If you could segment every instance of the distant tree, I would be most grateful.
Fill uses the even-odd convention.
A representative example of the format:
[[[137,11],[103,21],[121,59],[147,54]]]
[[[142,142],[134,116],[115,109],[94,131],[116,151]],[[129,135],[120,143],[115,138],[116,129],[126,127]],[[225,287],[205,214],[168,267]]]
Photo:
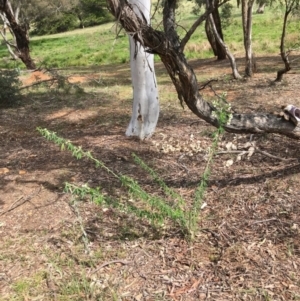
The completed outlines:
[[[79,0],[77,5],[74,7],[73,11],[78,13],[76,13],[76,14],[81,23],[81,27],[99,25],[113,20],[112,16],[107,9],[106,0]]]
[[[33,11],[27,10],[27,14],[29,15],[30,23],[33,24],[33,29],[32,33],[38,35],[50,34],[72,30],[79,27],[82,28],[102,24],[113,20],[112,16],[108,11],[105,0],[56,0],[54,1],[30,0],[35,2],[35,7],[39,9]]]
[[[291,65],[289,59],[289,53],[292,51],[286,51],[285,46],[285,40],[287,28],[287,22],[290,15],[298,11],[299,11],[299,6],[300,0],[284,0],[284,2],[280,4],[284,7],[285,11],[283,21],[283,25],[281,37],[280,48],[280,53],[282,60],[284,64],[284,68],[278,71],[277,74],[275,81],[281,81],[283,77],[284,74],[291,70]]]
[[[244,44],[246,61],[245,72],[246,76],[251,77],[252,77],[255,69],[255,65],[253,52],[252,47],[252,24],[253,8],[254,0],[243,0],[241,1],[242,11],[242,20],[243,28]]]
[[[2,18],[3,22],[9,29],[13,37],[14,41],[12,42],[7,39],[4,33],[2,35],[8,48],[14,59],[19,58],[25,65],[27,69],[35,69],[36,66],[30,55],[29,42],[29,27],[27,23],[20,21],[20,17],[21,3],[20,1],[14,8],[9,0],[0,0],[0,17]]]
[[[78,0],[57,0],[46,2],[48,1],[35,0],[35,4],[40,10],[34,14],[30,11],[30,16],[32,27],[33,27],[32,34],[39,35],[51,34],[68,31],[77,28],[79,24],[77,16],[73,14],[73,8],[78,4]]]
[[[265,9],[265,6],[269,4],[269,0],[257,0],[258,7],[256,11],[256,13],[261,14],[263,14]]]
[[[208,18],[213,34],[216,40],[228,58],[229,59],[233,74],[233,77],[236,79],[241,79],[241,76],[238,71],[236,63],[235,58],[228,48],[226,44],[224,42],[222,38],[219,34],[217,30],[217,29],[212,13],[208,15]],[[209,9],[210,5],[211,5],[209,0],[207,0],[207,6]]]
[[[226,53],[223,48],[218,41],[215,36],[214,32],[212,28],[212,24],[210,20],[210,18],[207,18],[205,22],[205,30],[207,38],[210,44],[215,56],[217,56],[217,59],[220,60],[226,59]],[[225,3],[227,1],[213,0],[211,5],[212,11],[211,15],[212,15],[217,32],[221,39],[224,41],[223,33],[222,28],[222,24],[219,11],[219,6]],[[199,8],[203,6],[206,6],[206,0],[196,0],[196,4],[197,4]],[[195,12],[196,12],[200,11],[196,9]]]

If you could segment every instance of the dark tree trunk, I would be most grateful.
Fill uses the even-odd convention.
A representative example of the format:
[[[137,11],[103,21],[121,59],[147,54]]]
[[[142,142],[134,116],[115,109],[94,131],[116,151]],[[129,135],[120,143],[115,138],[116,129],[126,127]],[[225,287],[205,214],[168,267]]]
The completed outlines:
[[[209,20],[211,25],[211,28],[217,41],[222,48],[228,58],[229,59],[233,74],[233,77],[236,79],[240,79],[242,78],[238,72],[236,63],[235,58],[229,50],[227,46],[221,38],[218,33],[214,21],[212,14],[211,13],[208,17]]]
[[[205,29],[206,35],[212,49],[215,56],[219,55],[218,54],[217,45],[215,37],[213,32],[211,26],[209,18],[208,18],[205,23]]]
[[[278,82],[282,81],[283,75],[289,71],[291,70],[291,68],[287,52],[285,50],[285,42],[286,30],[286,26],[289,13],[290,15],[291,9],[290,11],[287,7],[285,13],[284,17],[282,33],[281,37],[280,52],[281,57],[285,67],[277,72],[277,76],[275,80],[277,82]]]
[[[252,49],[252,12],[254,1],[255,0],[242,0],[242,16],[243,26],[244,44],[246,56],[246,63],[245,72],[246,76],[251,77],[253,76],[255,63],[253,54]]]
[[[25,65],[27,69],[36,69],[36,66],[30,55],[29,42],[28,30],[26,26],[21,26],[17,21],[11,9],[7,0],[3,0],[5,1],[0,1],[0,9],[5,15],[9,24],[10,28],[12,31],[15,37],[16,43],[16,52],[17,57],[19,57]]]
[[[256,11],[257,14],[263,14],[264,12],[265,6],[266,4],[262,2],[260,2],[258,7]]]
[[[195,31],[202,23],[202,22],[206,21],[207,17],[210,13],[212,13],[215,8],[213,7],[209,7],[211,8],[207,8],[203,14],[197,19],[186,33],[186,34],[182,39],[180,43],[181,51],[183,51],[187,42],[188,42],[190,38]],[[221,1],[223,2],[218,2],[216,3],[216,7],[220,7],[222,5],[226,3],[226,1]]]
[[[165,32],[158,31],[149,26],[143,18],[139,18],[134,12],[130,4],[121,0],[107,0],[111,12],[122,25],[127,32],[131,33],[135,33],[134,38],[147,48],[149,52],[159,55],[176,89],[180,101],[186,103],[190,110],[200,118],[217,127],[220,125],[217,117],[216,110],[213,105],[203,99],[199,92],[197,79],[193,70],[186,60],[184,54],[178,46],[179,39],[175,30],[175,24],[172,24],[172,15],[166,10],[164,11],[165,27]],[[276,133],[298,139],[300,138],[300,127],[296,126],[291,122],[284,120],[273,114],[263,113],[244,114],[234,113],[230,113],[228,122],[223,126],[226,131],[238,133]]]
[[[219,14],[218,5],[218,1],[215,1],[215,8],[212,13],[212,15],[218,34],[220,37],[223,42],[224,40],[222,29],[221,19]],[[217,54],[218,60],[222,60],[226,59],[226,53],[223,48],[220,44],[216,38]]]
[[[205,23],[205,29],[208,40],[211,46],[215,56],[217,56],[217,60],[222,60],[226,59],[226,53],[221,45],[216,38],[213,30],[212,29],[212,25],[210,21],[210,18],[208,18]],[[221,21],[219,13],[217,6],[212,12],[213,20],[219,36],[223,41],[223,35],[222,30]],[[214,4],[217,5],[217,4],[218,3]]]

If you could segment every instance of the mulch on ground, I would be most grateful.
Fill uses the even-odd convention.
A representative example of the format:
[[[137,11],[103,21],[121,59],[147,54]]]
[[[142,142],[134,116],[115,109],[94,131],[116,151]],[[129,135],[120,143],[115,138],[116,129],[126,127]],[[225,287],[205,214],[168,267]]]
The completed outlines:
[[[122,94],[122,80],[127,84],[130,75],[123,72],[117,87],[110,87],[109,71],[102,66],[98,72],[106,75],[100,83],[95,83],[95,73],[83,75],[73,74],[77,84],[82,84],[87,93],[81,95],[46,93],[41,90],[26,91],[22,105],[3,108],[0,112],[0,282],[1,300],[300,300],[300,235],[299,142],[276,134],[246,135],[225,134],[219,145],[219,153],[215,158],[199,221],[199,230],[194,242],[187,241],[177,227],[161,226],[159,231],[147,221],[113,208],[97,205],[87,200],[77,201],[63,191],[64,183],[87,184],[92,187],[100,186],[106,194],[121,200],[128,197],[120,183],[109,174],[86,160],[77,160],[40,136],[36,130],[37,126],[45,127],[87,150],[117,173],[129,175],[138,180],[144,189],[156,195],[162,195],[162,191],[140,167],[135,164],[131,154],[136,153],[164,179],[167,184],[181,194],[187,202],[191,201],[205,167],[214,129],[190,113],[187,109],[183,110],[174,98],[175,93],[171,83],[164,81],[160,86],[162,98],[161,115],[156,133],[150,140],[142,142],[124,135],[130,115],[131,105],[130,95]],[[259,72],[252,80],[241,82],[230,80],[228,62],[193,61],[198,77],[206,73],[208,78],[217,77],[221,63],[223,76],[213,86],[218,93],[228,90],[228,98],[235,110],[252,112],[258,110],[274,112],[283,104],[290,103],[300,106],[298,92],[300,75],[296,72],[286,75],[283,84],[273,85],[274,72]],[[250,157],[246,154],[240,158],[232,150],[248,151],[247,143],[255,144],[256,150]],[[46,75],[24,77],[24,85],[29,85],[37,80],[50,78]],[[268,70],[272,62],[271,58],[259,60],[262,70]],[[202,94],[210,99],[214,93],[207,87]],[[158,65],[158,74],[164,73],[163,67]]]

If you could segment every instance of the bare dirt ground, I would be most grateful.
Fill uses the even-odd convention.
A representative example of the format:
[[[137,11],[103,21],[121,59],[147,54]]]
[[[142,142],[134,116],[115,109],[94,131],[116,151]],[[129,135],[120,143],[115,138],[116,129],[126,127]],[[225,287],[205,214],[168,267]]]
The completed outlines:
[[[40,136],[36,130],[36,126],[45,127],[89,151],[115,172],[132,176],[150,193],[161,195],[161,190],[140,167],[135,164],[131,156],[134,152],[159,173],[169,186],[182,194],[187,202],[191,201],[205,167],[208,149],[211,145],[213,128],[179,106],[173,86],[159,63],[157,69],[161,98],[161,115],[156,133],[149,141],[141,142],[124,136],[131,109],[131,95],[129,71],[126,65],[85,70],[65,71],[72,76],[71,82],[83,86],[85,93],[55,91],[43,88],[25,90],[21,104],[14,106],[5,105],[0,112],[0,300],[246,300],[300,300],[300,179],[299,142],[276,134],[248,135],[225,134],[219,146],[220,153],[215,157],[207,190],[199,219],[199,231],[194,242],[188,242],[177,228],[162,227],[158,230],[145,220],[141,220],[131,214],[95,204],[88,200],[74,201],[72,196],[63,192],[65,182],[101,187],[104,193],[120,200],[129,197],[122,186],[112,176],[85,160],[77,160]],[[278,58],[270,57],[258,58],[258,72],[252,80],[239,82],[231,80],[228,62],[218,62],[212,59],[192,62],[200,83],[219,76],[219,81],[213,83],[213,88],[219,93],[227,90],[227,97],[236,111],[250,112],[258,110],[271,112],[278,111],[282,104],[290,103],[300,106],[299,93],[300,74],[296,70],[287,75],[280,85],[271,84],[277,70],[282,66]],[[248,141],[255,142],[257,149],[251,157],[244,156],[238,161],[238,154],[229,152],[230,142],[241,151]],[[50,78],[42,73],[22,76],[23,85],[29,85],[38,80]],[[211,99],[213,92],[208,88],[202,91],[206,98]]]

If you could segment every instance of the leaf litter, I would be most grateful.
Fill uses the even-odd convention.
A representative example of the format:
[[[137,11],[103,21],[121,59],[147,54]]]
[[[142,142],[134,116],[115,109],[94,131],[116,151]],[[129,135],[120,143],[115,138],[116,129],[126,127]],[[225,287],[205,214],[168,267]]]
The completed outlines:
[[[32,94],[20,108],[7,108],[0,112],[1,144],[0,164],[1,168],[0,223],[0,300],[296,300],[300,298],[300,237],[299,142],[276,135],[243,135],[225,134],[219,146],[219,154],[215,157],[207,192],[201,209],[198,233],[194,242],[187,242],[178,230],[163,224],[159,232],[147,221],[109,207],[102,208],[86,200],[71,205],[72,197],[63,193],[63,183],[67,181],[78,184],[100,185],[105,193],[121,201],[127,197],[117,181],[88,162],[76,160],[39,136],[35,130],[36,126],[44,125],[92,153],[115,171],[137,178],[144,189],[157,195],[163,194],[146,173],[133,162],[130,153],[135,152],[160,175],[168,185],[180,193],[190,203],[206,163],[207,149],[211,144],[213,128],[200,121],[187,111],[182,111],[178,104],[162,106],[162,112],[157,131],[151,140],[143,143],[123,136],[129,117],[131,104],[129,98],[119,108],[110,100],[118,94],[103,87],[97,88],[97,93],[82,95],[72,102],[73,96],[58,96],[56,101],[47,102],[50,97]],[[226,81],[218,81],[218,91],[228,90],[228,97],[237,110],[259,110],[263,99],[265,110],[271,110],[287,99],[297,99],[298,74],[287,75],[288,86],[269,86],[267,78],[274,75],[260,73],[250,82],[233,84]],[[166,100],[169,94],[176,95],[171,83],[163,83],[161,97]],[[209,72],[219,72],[211,60]],[[129,75],[122,74],[121,80],[127,83]],[[196,72],[200,72],[198,63],[194,62]],[[158,74],[165,72],[158,65]],[[210,90],[202,93],[209,98]],[[257,82],[261,88],[257,94]],[[117,101],[123,101],[124,94]],[[109,76],[109,70],[104,73]]]

